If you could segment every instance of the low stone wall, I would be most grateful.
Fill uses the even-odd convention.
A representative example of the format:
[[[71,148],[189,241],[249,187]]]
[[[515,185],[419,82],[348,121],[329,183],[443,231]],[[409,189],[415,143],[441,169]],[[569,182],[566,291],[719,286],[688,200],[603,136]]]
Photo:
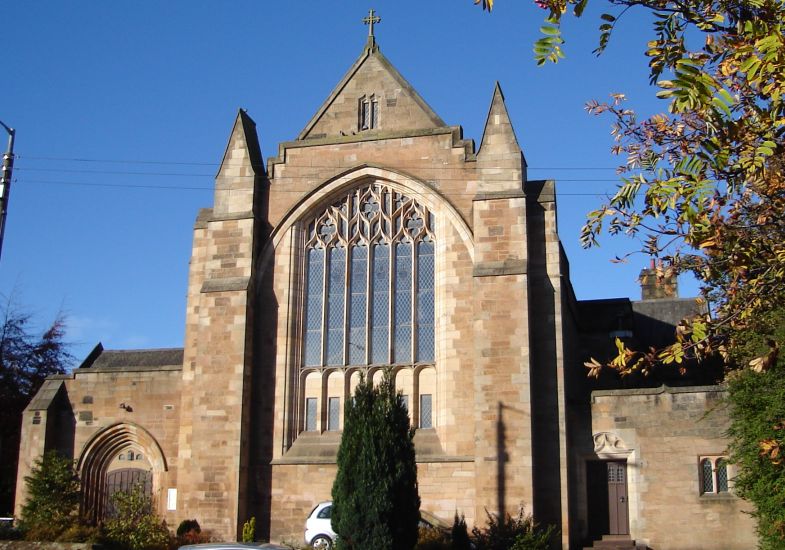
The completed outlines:
[[[0,540],[0,550],[92,550],[99,547],[90,543],[76,543],[54,542],[11,541],[4,541]]]

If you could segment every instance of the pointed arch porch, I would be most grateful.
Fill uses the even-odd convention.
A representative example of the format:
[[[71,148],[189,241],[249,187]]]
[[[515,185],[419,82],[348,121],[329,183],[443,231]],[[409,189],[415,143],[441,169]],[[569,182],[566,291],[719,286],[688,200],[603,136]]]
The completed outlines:
[[[142,451],[152,467],[152,493],[154,498],[160,491],[162,474],[168,471],[167,460],[158,442],[152,434],[143,427],[133,423],[122,422],[111,425],[94,434],[83,447],[76,466],[82,483],[82,514],[94,522],[101,520],[104,512],[104,496],[106,489],[108,468],[119,452],[129,448]]]

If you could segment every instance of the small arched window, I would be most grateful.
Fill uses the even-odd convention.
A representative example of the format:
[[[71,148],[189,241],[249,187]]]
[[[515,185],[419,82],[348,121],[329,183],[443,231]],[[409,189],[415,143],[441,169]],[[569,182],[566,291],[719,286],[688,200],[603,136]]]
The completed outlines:
[[[699,457],[700,494],[706,495],[726,493],[730,492],[730,482],[729,467],[727,457],[721,456]]]
[[[706,458],[701,461],[701,493],[714,493],[714,488],[713,477],[714,479],[713,467],[711,459]]]
[[[716,462],[716,478],[717,492],[728,492],[728,481],[727,462],[724,458],[719,458]]]
[[[361,131],[374,129],[378,127],[378,102],[375,95],[361,97],[359,101],[358,118],[358,129]]]

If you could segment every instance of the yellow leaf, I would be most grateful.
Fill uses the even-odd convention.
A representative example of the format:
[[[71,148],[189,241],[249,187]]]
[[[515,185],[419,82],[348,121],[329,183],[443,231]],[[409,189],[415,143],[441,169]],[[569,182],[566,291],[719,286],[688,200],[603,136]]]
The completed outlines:
[[[590,361],[584,362],[584,366],[589,369],[588,376],[594,378],[598,378],[603,367],[603,365],[599,363],[596,359],[592,358],[591,357]]]

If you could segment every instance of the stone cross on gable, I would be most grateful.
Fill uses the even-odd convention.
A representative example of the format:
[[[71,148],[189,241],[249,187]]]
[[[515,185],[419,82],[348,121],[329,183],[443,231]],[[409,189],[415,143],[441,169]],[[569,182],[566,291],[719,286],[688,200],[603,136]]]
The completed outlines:
[[[363,22],[365,25],[369,25],[369,32],[368,36],[371,40],[374,36],[373,29],[374,23],[380,23],[381,19],[379,16],[375,15],[375,11],[371,8],[367,17],[363,18]]]

